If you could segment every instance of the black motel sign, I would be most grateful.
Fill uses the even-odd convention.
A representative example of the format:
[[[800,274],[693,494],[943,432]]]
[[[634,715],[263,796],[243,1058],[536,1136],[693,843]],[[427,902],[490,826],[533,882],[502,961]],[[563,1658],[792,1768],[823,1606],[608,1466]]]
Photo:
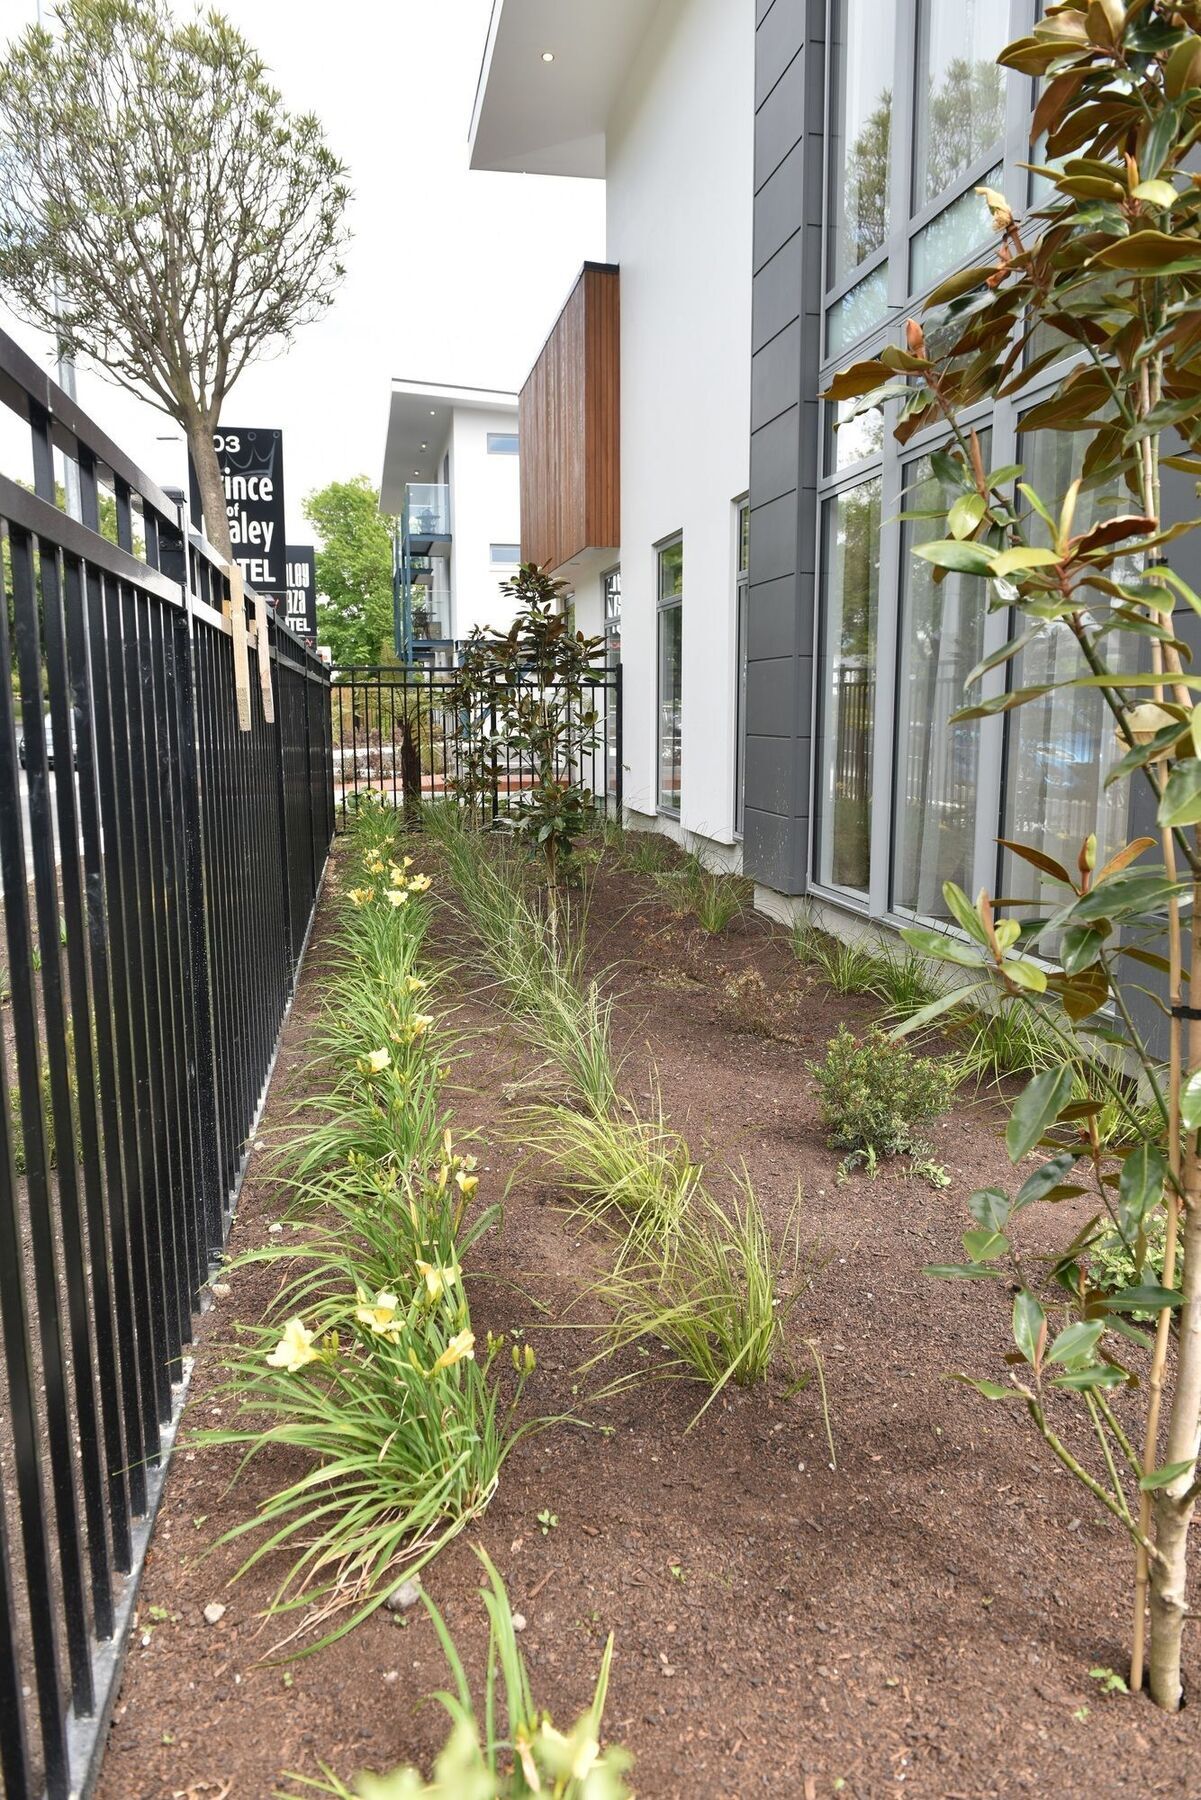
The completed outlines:
[[[246,584],[262,594],[283,595],[288,587],[282,432],[275,429],[220,426],[213,437],[224,488],[233,558],[240,565]]]
[[[316,647],[317,635],[316,607],[315,551],[313,546],[288,545],[286,549],[286,588],[281,610],[289,628],[312,649]]]

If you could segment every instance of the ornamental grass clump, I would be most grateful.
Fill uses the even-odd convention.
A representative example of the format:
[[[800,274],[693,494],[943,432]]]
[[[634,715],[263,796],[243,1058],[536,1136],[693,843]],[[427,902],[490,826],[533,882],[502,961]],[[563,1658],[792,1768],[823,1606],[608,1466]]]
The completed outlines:
[[[955,1088],[955,1073],[946,1062],[915,1055],[903,1044],[876,1027],[864,1038],[858,1039],[841,1024],[822,1061],[808,1065],[817,1083],[822,1120],[828,1129],[830,1145],[849,1151],[844,1169],[862,1162],[873,1175],[882,1159],[903,1154],[927,1165],[930,1148],[914,1128],[946,1111]]]
[[[918,952],[956,964],[965,989],[925,1008],[922,1026],[971,994],[1027,1004],[1079,1049],[1033,1074],[1013,1103],[1005,1135],[1015,1181],[971,1195],[963,1263],[935,1266],[938,1277],[971,1281],[1010,1312],[1013,1346],[997,1380],[964,1375],[987,1400],[1008,1407],[1127,1533],[1135,1549],[1130,1684],[1170,1711],[1180,1706],[1201,1421],[1201,718],[1190,652],[1174,617],[1201,613],[1181,546],[1198,525],[1177,496],[1201,477],[1201,189],[1194,168],[1201,127],[1201,0],[1058,0],[997,58],[1023,84],[1040,83],[1030,128],[1038,178],[1033,211],[1020,219],[1002,192],[978,189],[996,234],[995,252],[947,278],[879,355],[839,372],[824,398],[856,411],[886,407],[897,439],[934,441],[915,551],[941,582],[953,575],[960,616],[999,640],[967,678],[968,698],[952,725],[1036,707],[1009,725],[1011,742],[1046,742],[1046,718],[1071,709],[1073,742],[1087,743],[1078,841],[1068,844],[1062,819],[1024,816],[1032,841],[1007,840],[1006,898],[942,887],[955,935],[908,926],[904,935]],[[998,398],[1013,404],[1024,462],[992,467],[974,410]],[[1134,1279],[1116,1293],[1099,1293],[1088,1276],[1089,1250],[1113,1226],[1131,1254]],[[1021,1245],[1031,1209],[1071,1196],[1081,1202],[1055,1255]],[[1154,812],[1154,833],[1123,840],[1114,787],[1135,783]],[[1140,1079],[1160,1118],[1148,1135],[1108,1058],[1090,1055],[1098,1041]],[[1127,1129],[1102,1143],[1097,1120],[1109,1101],[1128,1113]],[[1152,985],[1160,1016],[1151,1034],[1142,992]],[[1153,1314],[1153,1342],[1128,1320]],[[1131,1332],[1147,1355],[1130,1366]]]
[[[530,1674],[518,1645],[517,1626],[503,1581],[484,1549],[476,1549],[489,1581],[480,1595],[490,1620],[482,1708],[477,1707],[466,1673],[443,1616],[428,1595],[421,1598],[437,1633],[455,1689],[435,1695],[448,1714],[452,1730],[436,1761],[430,1785],[411,1765],[382,1776],[360,1774],[349,1788],[325,1767],[320,1780],[295,1776],[307,1792],[334,1796],[334,1800],[500,1800],[525,1800],[537,1794],[552,1800],[634,1800],[625,1776],[632,1759],[622,1747],[601,1748],[601,1732],[613,1651],[613,1634],[607,1638],[591,1703],[567,1734],[556,1729],[548,1712],[535,1705]]]

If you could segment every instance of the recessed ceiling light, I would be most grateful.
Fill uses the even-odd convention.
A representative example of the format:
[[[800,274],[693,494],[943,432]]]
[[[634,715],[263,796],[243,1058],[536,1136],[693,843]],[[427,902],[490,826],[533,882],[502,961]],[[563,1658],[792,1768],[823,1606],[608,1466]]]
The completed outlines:
[[[428,446],[427,447],[427,443],[423,442],[420,447],[422,451],[426,451]]]
[[[436,416],[436,409],[430,409],[430,416]]]
[[[415,476],[419,476],[420,472],[418,469],[414,469],[414,474]]]
[[[541,53],[541,60],[547,64],[552,63],[555,59],[554,52],[548,50]]]

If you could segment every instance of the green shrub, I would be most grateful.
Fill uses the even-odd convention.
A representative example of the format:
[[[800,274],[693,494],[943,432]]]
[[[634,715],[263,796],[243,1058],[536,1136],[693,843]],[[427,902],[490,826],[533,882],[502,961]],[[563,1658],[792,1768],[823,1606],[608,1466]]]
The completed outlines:
[[[848,1166],[863,1161],[872,1172],[880,1159],[904,1153],[920,1161],[928,1157],[929,1146],[915,1134],[915,1127],[945,1111],[955,1087],[954,1070],[946,1063],[913,1054],[906,1046],[875,1027],[864,1039],[858,1039],[841,1024],[822,1062],[809,1064],[818,1084],[822,1117],[832,1146],[849,1150]]]

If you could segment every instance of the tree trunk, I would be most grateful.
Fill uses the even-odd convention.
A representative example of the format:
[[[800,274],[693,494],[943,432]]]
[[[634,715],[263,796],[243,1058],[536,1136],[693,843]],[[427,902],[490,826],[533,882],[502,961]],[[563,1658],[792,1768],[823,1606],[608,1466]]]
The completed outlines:
[[[1175,1711],[1183,1698],[1180,1668],[1183,1626],[1187,1611],[1187,1540],[1195,1504],[1192,1493],[1201,1417],[1201,1168],[1196,1149],[1196,1133],[1189,1133],[1183,1161],[1184,1212],[1183,1233],[1184,1267],[1174,1388],[1163,1464],[1190,1463],[1189,1467],[1156,1495],[1156,1554],[1151,1565],[1151,1619],[1150,1690],[1156,1705]],[[1201,1008],[1201,886],[1194,885],[1189,997],[1192,1008]],[[1189,1022],[1185,1077],[1201,1066],[1201,1020]],[[1174,1286],[1175,1271],[1164,1267],[1164,1285]]]
[[[229,561],[233,557],[223,482],[210,426],[201,418],[186,424],[188,443],[199,485],[204,519],[205,534],[215,550]]]

